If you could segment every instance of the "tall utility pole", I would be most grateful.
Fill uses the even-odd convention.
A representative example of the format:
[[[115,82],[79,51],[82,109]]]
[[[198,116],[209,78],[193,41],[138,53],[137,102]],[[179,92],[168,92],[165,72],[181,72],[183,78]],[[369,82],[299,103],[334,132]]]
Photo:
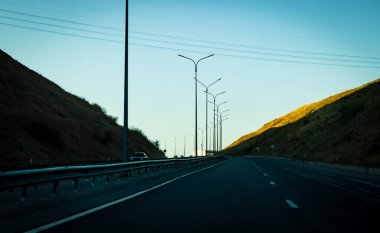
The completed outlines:
[[[128,125],[128,0],[126,0],[125,21],[125,62],[124,77],[125,75],[124,84],[124,116],[123,137],[122,158],[123,162],[127,162],[128,160],[128,138],[129,134]]]
[[[208,141],[208,129],[207,131],[208,127],[208,96],[209,92],[208,91],[209,87],[210,87],[217,82],[221,80],[221,78],[219,78],[219,79],[215,81],[209,85],[207,86],[200,81],[198,79],[198,82],[206,88],[206,92],[205,90],[206,96],[206,153],[205,153],[207,157]]]
[[[208,56],[204,57],[200,59],[196,62],[192,59],[182,55],[178,54],[178,56],[179,56],[186,59],[190,60],[194,63],[195,71],[195,144],[195,154],[196,158],[198,156],[197,145],[198,140],[197,139],[197,127],[198,129],[197,122],[197,80],[198,82],[197,75],[197,67],[199,62],[204,59],[208,58],[212,56],[214,56],[214,54],[212,54]]]

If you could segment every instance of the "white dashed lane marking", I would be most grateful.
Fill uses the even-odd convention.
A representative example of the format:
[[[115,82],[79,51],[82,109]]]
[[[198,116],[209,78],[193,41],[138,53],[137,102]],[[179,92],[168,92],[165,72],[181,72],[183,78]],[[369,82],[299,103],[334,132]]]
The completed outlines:
[[[285,201],[291,208],[298,209],[299,208],[298,205],[295,204],[292,200],[286,199]]]

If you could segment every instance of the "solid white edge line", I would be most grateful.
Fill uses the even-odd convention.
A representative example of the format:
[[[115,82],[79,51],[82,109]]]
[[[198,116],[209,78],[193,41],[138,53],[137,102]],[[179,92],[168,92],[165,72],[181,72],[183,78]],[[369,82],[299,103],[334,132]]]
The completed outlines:
[[[33,233],[43,231],[62,224],[76,219],[81,217],[92,213],[108,207],[128,200],[141,195],[150,191],[151,191],[168,184],[185,177],[204,170],[209,169],[220,164],[227,162],[229,160],[225,160],[225,161],[215,164],[205,168],[188,173],[162,183],[147,189],[138,192],[125,197],[93,208],[79,213],[59,220],[53,222],[33,229],[24,232],[27,233]]]
[[[268,182],[272,185],[275,185],[275,182],[272,181]]]
[[[284,201],[290,206],[290,207],[295,209],[300,208],[291,200],[288,199]]]
[[[380,188],[380,185],[375,184],[364,181],[357,179],[349,179],[356,182],[365,184],[373,186]]]

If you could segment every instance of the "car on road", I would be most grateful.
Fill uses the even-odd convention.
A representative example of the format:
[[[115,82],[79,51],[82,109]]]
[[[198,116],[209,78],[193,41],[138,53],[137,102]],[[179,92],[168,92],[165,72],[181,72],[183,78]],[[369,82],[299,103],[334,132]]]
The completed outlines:
[[[128,159],[130,161],[141,161],[148,160],[148,156],[143,152],[136,152],[132,154],[131,154]]]

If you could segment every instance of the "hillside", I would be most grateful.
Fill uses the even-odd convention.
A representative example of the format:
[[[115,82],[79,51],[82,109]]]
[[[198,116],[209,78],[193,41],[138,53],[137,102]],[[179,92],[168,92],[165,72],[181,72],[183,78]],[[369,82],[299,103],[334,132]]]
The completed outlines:
[[[90,103],[84,99],[71,94],[65,91],[57,85],[24,66],[0,50],[0,168],[23,167],[33,165],[45,165],[108,161],[116,161],[121,160],[122,142],[122,127],[117,124],[115,118],[107,115],[99,105]],[[148,139],[136,131],[130,131],[129,152],[138,151],[146,151],[151,158],[164,158],[164,153],[150,143]]]
[[[256,131],[241,137],[226,148],[225,152],[229,154],[259,154],[276,155],[295,158],[329,162],[335,162],[358,165],[371,166],[380,166],[380,78],[374,81],[357,88],[343,92],[320,101],[307,105],[303,106],[288,114],[274,120],[266,124]]]

